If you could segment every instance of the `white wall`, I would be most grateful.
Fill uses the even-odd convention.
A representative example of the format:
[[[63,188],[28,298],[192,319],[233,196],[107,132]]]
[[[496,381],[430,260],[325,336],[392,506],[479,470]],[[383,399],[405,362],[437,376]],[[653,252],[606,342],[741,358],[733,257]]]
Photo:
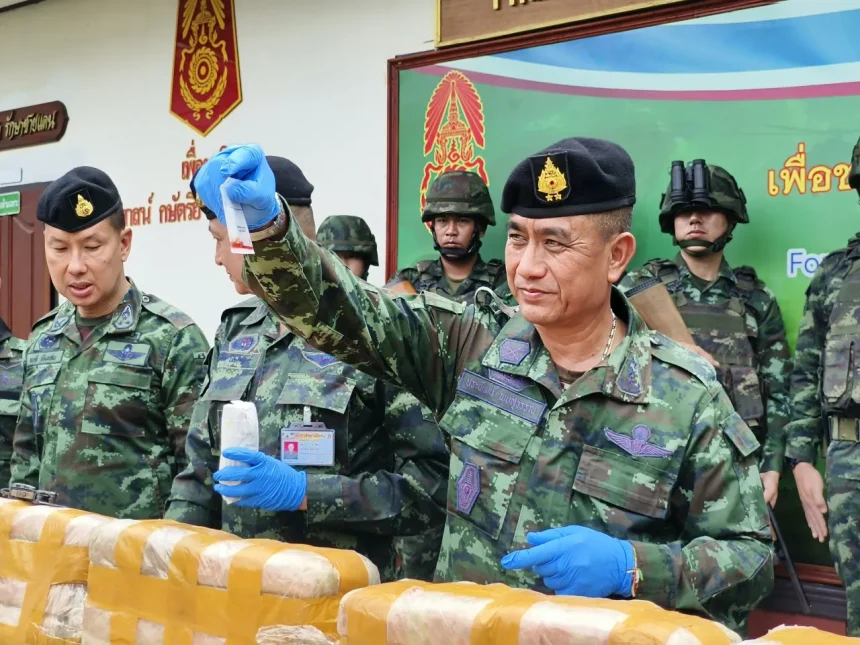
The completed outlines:
[[[6,170],[23,168],[23,183],[53,180],[76,165],[94,165],[107,172],[117,184],[126,208],[144,205],[154,191],[153,225],[136,228],[127,273],[144,289],[185,310],[212,339],[223,308],[238,299],[225,274],[212,261],[213,247],[204,221],[158,224],[158,204],[170,203],[170,195],[189,188],[181,178],[181,164],[193,138],[200,158],[208,157],[223,144],[258,141],[266,152],[295,160],[315,187],[313,202],[317,225],[331,213],[363,215],[376,235],[382,265],[385,252],[386,113],[386,60],[397,55],[432,49],[435,0],[235,0],[243,98],[243,103],[204,139],[168,112],[178,0],[49,0],[0,15],[0,60],[4,61],[0,89],[0,111],[56,100],[64,101],[69,111],[69,128],[60,143],[0,153],[0,177]],[[383,278],[382,266],[371,271],[370,280],[379,283]]]

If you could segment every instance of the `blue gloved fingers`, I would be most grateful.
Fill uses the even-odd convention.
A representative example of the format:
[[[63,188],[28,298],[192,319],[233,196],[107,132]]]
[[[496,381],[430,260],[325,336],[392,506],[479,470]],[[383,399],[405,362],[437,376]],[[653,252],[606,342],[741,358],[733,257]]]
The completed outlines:
[[[542,578],[546,578],[551,576],[558,575],[559,571],[556,560],[552,560],[548,562],[539,564],[532,567],[533,571]]]
[[[534,546],[538,546],[559,538],[566,537],[570,535],[574,535],[581,532],[580,529],[585,528],[575,525],[528,533],[526,537],[527,541]]]
[[[532,568],[537,565],[544,564],[556,557],[558,550],[551,545],[542,545],[526,549],[520,550],[510,553],[503,558],[501,562],[502,566],[508,570]]]
[[[263,211],[263,214],[267,214],[275,193],[274,188],[267,193],[266,189],[262,182],[249,179],[250,180],[240,181],[227,186],[226,191],[228,196],[234,203],[241,204],[245,207],[250,206],[256,210]]]
[[[548,588],[558,594],[569,595],[583,595],[589,597],[601,597],[598,595],[590,595],[587,590],[579,589],[582,585],[577,583],[577,576],[568,572],[559,572],[557,574],[543,577],[543,584]]]
[[[250,497],[255,495],[260,490],[254,481],[247,483],[243,483],[232,486],[223,484],[219,484],[215,486],[215,490],[223,496],[232,497]]]
[[[265,157],[262,149],[259,145],[253,144],[237,146],[229,148],[222,152],[228,153],[226,157],[221,164],[221,174],[225,177],[232,177],[241,180],[247,179],[258,170]]]
[[[253,508],[262,508],[262,503],[259,495],[251,495],[242,497],[233,503],[234,505],[242,507]],[[231,496],[228,492],[226,496]]]
[[[264,453],[259,451],[241,447],[226,448],[221,455],[227,459],[243,462],[253,466],[263,463],[268,459],[273,459]]]
[[[252,481],[256,478],[253,468],[245,466],[230,466],[216,471],[213,475],[213,479],[217,482],[229,482]]]

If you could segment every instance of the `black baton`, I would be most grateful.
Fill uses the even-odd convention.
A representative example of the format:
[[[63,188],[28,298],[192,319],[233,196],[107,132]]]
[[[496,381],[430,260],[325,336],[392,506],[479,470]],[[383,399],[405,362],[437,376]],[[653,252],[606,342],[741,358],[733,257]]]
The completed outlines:
[[[770,521],[777,538],[777,550],[785,564],[787,569],[798,600],[805,615],[810,615],[812,611],[807,599],[784,540],[780,529],[774,514],[770,505],[766,504]]]

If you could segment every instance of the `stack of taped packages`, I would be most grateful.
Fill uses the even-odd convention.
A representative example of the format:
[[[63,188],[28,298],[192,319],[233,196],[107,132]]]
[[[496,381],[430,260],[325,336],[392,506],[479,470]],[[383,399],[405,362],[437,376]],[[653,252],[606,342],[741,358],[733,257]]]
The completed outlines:
[[[744,645],[856,645],[860,643],[860,639],[842,636],[820,631],[812,627],[782,626],[772,630],[766,635],[754,640],[744,641]]]
[[[55,645],[80,642],[82,630],[89,564],[88,546],[93,532],[110,519],[70,509],[37,505],[0,498],[0,642],[4,645]]]
[[[83,620],[83,645],[255,645],[260,631],[260,641],[304,645],[309,634],[335,638],[339,604],[345,593],[379,583],[379,572],[369,560],[352,551],[309,547],[268,540],[243,540],[222,532],[166,521],[113,520],[97,527],[90,541],[89,589]],[[280,640],[267,640],[277,633]]]

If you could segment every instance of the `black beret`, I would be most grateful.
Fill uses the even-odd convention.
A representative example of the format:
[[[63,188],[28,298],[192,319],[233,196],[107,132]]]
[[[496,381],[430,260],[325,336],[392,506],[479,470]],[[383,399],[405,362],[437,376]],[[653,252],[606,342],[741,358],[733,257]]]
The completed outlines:
[[[92,167],[82,166],[73,169],[49,185],[40,198],[37,207],[37,219],[48,225],[70,233],[75,233],[90,227],[122,209],[122,203],[116,186],[107,174],[100,170]]]
[[[190,181],[190,190],[197,204],[201,211],[208,220],[212,220],[217,218],[216,214],[204,204],[200,198],[198,197],[194,182],[195,182],[196,177],[200,170],[199,167],[194,173]]]
[[[635,204],[635,181],[633,160],[623,148],[611,142],[599,139],[577,137],[561,140],[518,164],[510,174],[502,193],[501,210],[505,213],[531,218],[549,218],[606,212]]]
[[[276,186],[276,192],[284,198],[289,205],[308,205],[312,203],[311,197],[314,187],[305,177],[300,168],[290,160],[276,156],[267,156],[266,158],[274,174]]]

